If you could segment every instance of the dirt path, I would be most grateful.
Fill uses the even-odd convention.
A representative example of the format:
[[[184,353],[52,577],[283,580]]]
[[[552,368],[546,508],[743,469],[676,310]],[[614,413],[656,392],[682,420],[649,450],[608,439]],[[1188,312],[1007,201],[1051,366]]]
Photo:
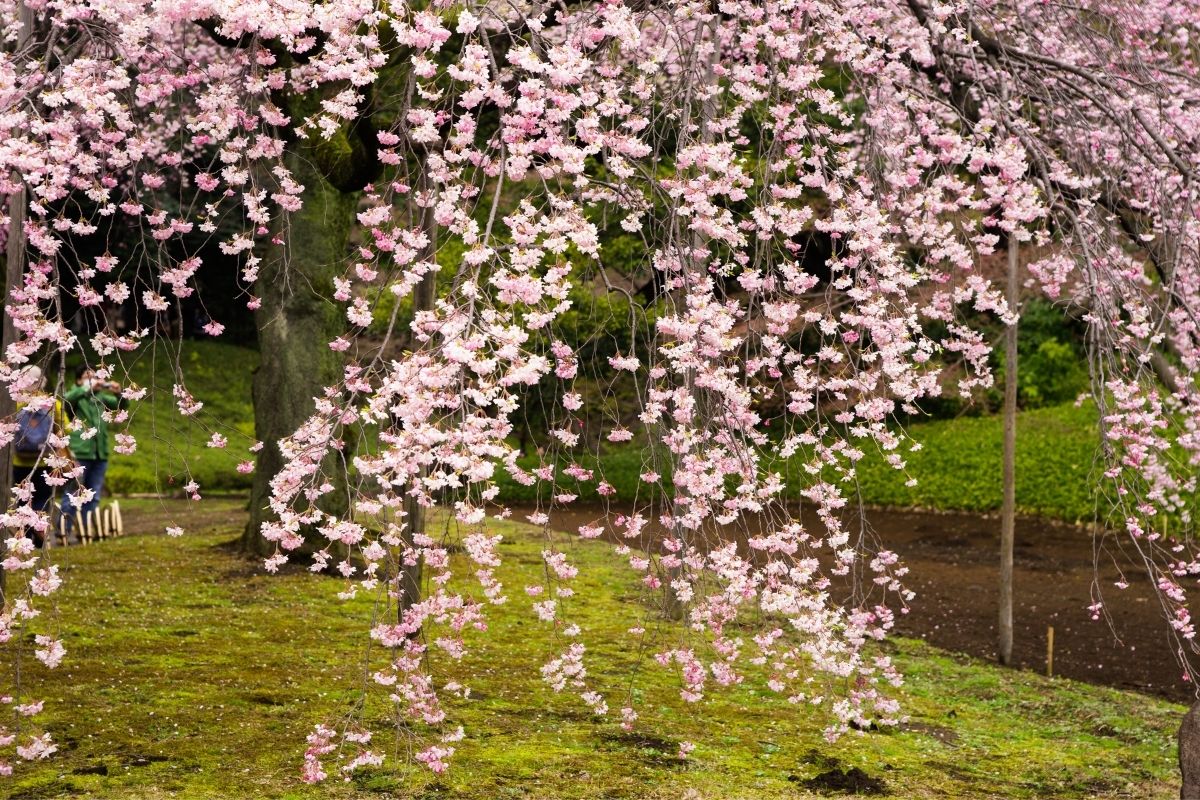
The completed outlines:
[[[1091,535],[1079,529],[1035,519],[1018,520],[1015,560],[1015,632],[1014,661],[1017,667],[1045,671],[1047,626],[1055,627],[1054,674],[1105,685],[1146,692],[1188,702],[1192,691],[1180,678],[1160,606],[1139,568],[1111,542],[1097,552]],[[918,593],[910,614],[898,617],[898,633],[921,638],[936,646],[990,660],[996,657],[998,521],[976,515],[883,511],[870,513],[868,520],[881,542],[901,555],[911,570],[907,584]],[[599,509],[583,507],[551,514],[553,528],[574,532],[579,525],[593,523],[600,515]],[[1094,578],[1109,608],[1110,620],[1093,621],[1089,613]],[[1130,585],[1123,591],[1114,585],[1122,573]],[[820,523],[813,519],[805,521],[816,531]]]
[[[180,526],[188,532],[199,532],[215,528],[227,528],[235,532],[246,525],[246,499],[239,497],[212,497],[199,502],[177,499],[117,498],[121,505],[126,534],[162,534],[168,526]]]

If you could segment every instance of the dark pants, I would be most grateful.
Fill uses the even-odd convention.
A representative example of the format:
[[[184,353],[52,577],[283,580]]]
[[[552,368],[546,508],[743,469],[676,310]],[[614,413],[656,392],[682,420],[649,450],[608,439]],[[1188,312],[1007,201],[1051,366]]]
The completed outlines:
[[[46,468],[45,464],[40,464],[36,467],[13,465],[13,478],[14,484],[19,484],[32,476],[33,493],[31,500],[31,505],[34,510],[40,512],[45,511],[50,504],[53,496],[53,487],[46,482],[45,475]],[[32,529],[26,529],[26,535],[40,547],[42,543],[42,536]]]
[[[83,476],[77,481],[77,485],[93,490],[93,495],[91,500],[79,507],[75,506],[72,501],[75,490],[65,492],[61,508],[65,521],[65,531],[70,537],[76,511],[84,518],[95,512],[99,506],[107,468],[108,461],[99,459],[79,459],[78,463],[83,467]]]

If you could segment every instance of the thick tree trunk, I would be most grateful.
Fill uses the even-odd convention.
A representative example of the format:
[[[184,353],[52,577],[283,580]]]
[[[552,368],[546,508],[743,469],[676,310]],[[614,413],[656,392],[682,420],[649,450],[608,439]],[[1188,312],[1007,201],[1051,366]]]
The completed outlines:
[[[406,611],[421,601],[422,564],[418,561],[411,564],[404,563],[400,565],[399,583],[400,597],[397,606],[398,621],[402,621]],[[406,521],[403,537],[405,546],[412,548],[415,536],[426,533],[426,510],[411,496],[405,501]],[[436,267],[423,276],[414,293],[414,313],[434,310],[436,300],[438,271]],[[436,263],[437,243],[437,229],[431,207],[424,213],[424,224],[430,243],[424,255],[425,259]],[[425,477],[425,469],[419,475]],[[415,339],[412,346],[416,349]]]
[[[1180,796],[1181,800],[1200,800],[1200,701],[1194,703],[1184,717],[1178,733],[1178,747],[1179,763],[1182,781]]]
[[[1013,551],[1015,535],[1015,464],[1018,378],[1018,324],[1016,320],[1005,330],[1005,382],[1003,478],[1003,493],[1000,548],[999,627],[999,663],[1007,665],[1011,663],[1013,642]],[[1007,300],[1011,314],[1017,315],[1019,305],[1018,246],[1014,236],[1010,236],[1008,243],[1008,273]]]
[[[311,167],[312,157],[305,146],[298,146],[285,157],[294,176],[306,186],[303,209],[291,215],[283,246],[271,252],[260,270],[257,289],[262,305],[256,315],[261,359],[253,384],[256,437],[265,444],[258,456],[251,497],[250,519],[242,539],[244,551],[265,556],[275,547],[261,537],[260,527],[269,517],[270,481],[283,465],[278,442],[295,431],[315,410],[314,398],[339,378],[343,359],[327,346],[345,327],[343,310],[331,300],[334,276],[340,274],[357,205],[357,193],[338,191]],[[343,491],[326,501],[344,506],[346,499]],[[344,468],[332,458],[327,466],[336,474]]]
[[[399,587],[401,593],[397,606],[398,621],[403,621],[404,612],[421,601],[422,564],[418,561],[412,564],[404,563],[400,564]],[[403,537],[405,547],[413,547],[415,536],[424,534],[426,530],[426,510],[410,495],[405,502],[406,516]],[[436,270],[424,276],[414,295],[414,311],[433,310],[436,292]],[[421,477],[426,473],[422,469]]]
[[[21,283],[25,258],[25,238],[23,230],[26,208],[26,193],[23,185],[18,191],[10,196],[9,209],[10,222],[6,247],[6,260],[5,281],[2,306],[6,306],[11,291]],[[8,510],[12,500],[12,447],[0,447],[0,510]],[[6,352],[8,346],[16,340],[16,329],[12,318],[5,309],[0,309],[3,319],[0,329],[0,352]],[[0,392],[0,420],[8,420],[15,412],[15,403],[9,391],[4,390]],[[0,567],[0,607],[3,606],[6,584],[4,568]],[[0,538],[0,561],[7,555],[4,543],[8,534]]]
[[[6,309],[10,293],[21,284],[26,258],[24,226],[27,202],[24,184],[19,175],[13,174],[20,187],[9,199],[9,227],[7,232],[5,281],[0,310],[0,353],[7,352],[7,347],[16,341],[17,334],[14,322]],[[12,447],[0,448],[0,511],[7,511],[12,499]],[[23,2],[18,2],[18,12],[21,28],[17,35],[17,52],[24,50],[33,32],[34,19],[32,10]],[[15,412],[15,403],[8,391],[0,391],[0,420],[8,420]],[[0,566],[0,608],[4,603],[6,583],[4,570]],[[8,538],[6,533],[0,540],[0,561],[7,555],[3,541]]]

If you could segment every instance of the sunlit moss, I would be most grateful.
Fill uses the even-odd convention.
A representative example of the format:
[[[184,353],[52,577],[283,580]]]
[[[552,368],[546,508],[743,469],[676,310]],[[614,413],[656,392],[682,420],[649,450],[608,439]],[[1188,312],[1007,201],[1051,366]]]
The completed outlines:
[[[526,798],[681,798],[689,789],[706,799],[807,797],[804,783],[825,772],[856,767],[884,782],[891,797],[1002,797],[1015,798],[1170,797],[1174,763],[1172,736],[1181,708],[1143,696],[1000,669],[903,639],[892,646],[908,677],[902,696],[911,723],[905,732],[871,732],[828,745],[819,734],[825,720],[816,712],[783,704],[754,681],[693,706],[680,702],[675,679],[630,653],[623,630],[645,612],[635,584],[604,544],[570,544],[571,560],[583,566],[576,588],[589,599],[571,612],[584,629],[589,667],[619,705],[622,691],[634,686],[644,718],[634,735],[593,717],[576,698],[551,694],[536,669],[555,650],[547,631],[530,613],[521,586],[540,581],[541,536],[528,528],[502,523],[504,567],[498,572],[512,600],[491,610],[491,631],[468,639],[473,651],[462,669],[439,664],[440,677],[471,677],[472,699],[449,703],[451,718],[469,731],[451,770],[440,778],[391,757],[386,768],[312,789],[297,782],[304,737],[314,723],[334,718],[352,702],[360,679],[368,599],[345,603],[334,598],[339,583],[299,571],[273,578],[223,545],[239,533],[239,504],[228,502],[228,527],[174,539],[138,535],[92,547],[55,551],[67,581],[58,602],[69,658],[50,676],[34,664],[25,680],[47,699],[47,721],[64,751],[48,762],[18,768],[9,797],[167,798]],[[684,738],[699,745],[690,762],[680,762],[673,752]],[[394,755],[386,732],[379,743]]]

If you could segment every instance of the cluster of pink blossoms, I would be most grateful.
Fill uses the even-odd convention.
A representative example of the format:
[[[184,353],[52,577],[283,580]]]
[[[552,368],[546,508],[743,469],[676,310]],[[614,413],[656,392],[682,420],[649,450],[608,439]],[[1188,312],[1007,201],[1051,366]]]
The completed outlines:
[[[304,189],[281,164],[286,138],[310,130],[322,132],[352,119],[361,88],[371,83],[385,60],[374,32],[384,15],[369,3],[273,4],[167,2],[9,2],[0,2],[0,197],[0,241],[26,262],[23,284],[11,287],[5,308],[19,336],[3,352],[0,377],[15,401],[45,407],[52,401],[29,382],[28,366],[52,352],[70,352],[80,344],[63,317],[59,294],[68,286],[84,312],[122,305],[134,295],[151,314],[165,313],[195,291],[202,260],[173,246],[189,235],[220,237],[224,254],[242,257],[246,305],[258,306],[252,293],[258,262],[274,221],[299,208]],[[19,659],[21,638],[39,629],[50,595],[61,585],[56,566],[48,566],[21,532],[34,530],[48,537],[49,517],[30,508],[31,486],[15,487],[15,507],[2,515],[6,543],[4,604],[0,612],[0,641]],[[56,748],[34,722],[41,703],[17,703],[12,724],[0,722],[0,747],[25,760],[45,758]],[[152,338],[151,328],[119,331],[104,327],[88,343],[102,360],[96,371],[105,379],[120,371],[122,354],[134,353]],[[148,243],[133,264],[108,254],[84,261],[75,260],[71,240],[126,234],[131,230]],[[288,120],[271,100],[274,91],[306,91],[319,86],[337,86],[340,91],[305,119]],[[52,436],[42,462],[52,486],[61,488],[79,470],[73,462],[56,454],[66,447],[65,437]],[[56,668],[66,652],[56,636],[37,632],[34,655],[48,669]],[[182,385],[175,388],[181,414],[192,415],[202,407]],[[137,448],[132,435],[118,433],[114,450],[127,455]],[[17,431],[11,419],[0,424],[0,446],[7,447]],[[6,704],[28,692],[28,676],[4,695]],[[244,37],[264,42],[262,48],[227,47]],[[235,233],[225,235],[231,210],[242,223]],[[219,336],[224,326],[211,321],[204,331]],[[127,389],[127,398],[140,400],[146,390]],[[199,499],[199,486],[188,480],[188,493]],[[0,772],[11,773],[11,762],[0,757]],[[49,390],[64,388],[52,378]]]
[[[1200,440],[1196,168],[1200,89],[1188,34],[1198,10],[1182,0],[1066,4],[933,2],[607,0],[517,11],[507,2],[433,3],[422,9],[352,0],[283,3],[0,1],[0,194],[26,198],[20,234],[29,262],[6,307],[21,336],[5,350],[0,377],[17,399],[35,401],[22,368],[45,353],[78,347],[56,300],[66,285],[85,309],[137,299],[154,315],[192,294],[208,265],[186,248],[186,236],[209,235],[236,262],[249,309],[265,253],[283,243],[306,190],[283,163],[294,141],[334,138],[368,112],[384,69],[403,70],[407,92],[374,143],[382,176],[362,193],[357,235],[331,299],[344,306],[347,332],[328,343],[335,352],[358,352],[382,296],[399,310],[454,246],[453,276],[402,332],[411,346],[403,354],[350,361],[301,427],[280,444],[285,466],[272,480],[269,570],[315,539],[314,568],[340,571],[348,595],[372,591],[391,614],[369,634],[389,655],[371,674],[404,727],[424,742],[416,760],[441,772],[462,735],[444,698],[470,690],[434,679],[430,653],[465,663],[471,631],[485,631],[487,606],[506,602],[497,537],[486,526],[499,501],[499,474],[546,491],[531,521],[544,527],[589,484],[608,502],[615,491],[599,470],[581,467],[592,412],[564,319],[575,292],[612,293],[637,305],[649,332],[599,368],[637,385],[636,407],[607,427],[607,441],[647,443],[646,495],[578,532],[584,540],[610,533],[636,580],[686,623],[652,639],[641,624],[629,636],[679,677],[684,702],[758,676],[787,702],[828,708],[830,735],[899,719],[896,668],[873,648],[910,600],[897,555],[871,549],[869,532],[851,516],[857,463],[873,448],[901,471],[911,445],[895,423],[954,384],[966,395],[993,382],[979,315],[1016,319],[984,268],[1002,242],[1020,243],[1031,285],[1088,320],[1112,492],[1101,522],[1123,524],[1166,602],[1185,664],[1195,650],[1183,583],[1200,571],[1191,547],[1160,535],[1164,516],[1190,527]],[[555,634],[542,674],[552,691],[570,691],[601,717],[616,700],[624,727],[639,719],[631,695],[619,698],[587,673],[586,629],[571,616],[587,600],[569,551],[547,531],[545,585],[526,587],[531,612]],[[58,576],[13,534],[0,638],[32,625]],[[310,735],[302,777],[321,781],[334,757],[342,774],[382,762],[359,718]],[[540,464],[521,463],[511,438],[527,392],[550,384],[557,395]],[[118,224],[145,242],[133,264],[108,256],[72,264],[70,237],[104,236]],[[602,239],[609,220],[645,244],[637,275],[614,275]],[[104,329],[89,342],[109,375],[152,334]],[[0,736],[22,759],[48,756],[54,745],[29,726]],[[46,528],[22,487],[4,526]],[[417,506],[453,515],[445,537],[414,527]],[[309,115],[293,119],[276,101],[283,94],[312,96]],[[38,658],[52,667],[64,656],[61,642],[40,633]],[[180,414],[193,417],[202,406],[181,381],[174,393]],[[764,526],[740,543],[719,532],[754,518]],[[747,641],[737,623],[754,614],[766,624]],[[363,433],[377,445],[348,453],[348,432]],[[66,483],[73,466],[48,459],[55,483]],[[815,510],[818,525],[804,523],[789,497]],[[419,566],[424,578],[418,595],[401,578]],[[636,279],[654,287],[650,301],[630,289]],[[817,268],[809,256],[819,241],[830,243]],[[34,716],[37,703],[19,702],[18,721]],[[668,533],[645,544],[651,521]],[[1112,18],[1115,34],[1091,23]]]

